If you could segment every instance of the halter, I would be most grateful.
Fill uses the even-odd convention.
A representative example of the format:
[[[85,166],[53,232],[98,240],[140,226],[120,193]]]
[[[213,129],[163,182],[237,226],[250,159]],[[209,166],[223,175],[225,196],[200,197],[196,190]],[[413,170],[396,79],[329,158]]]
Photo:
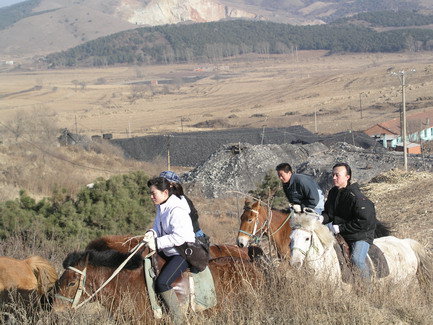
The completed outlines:
[[[252,209],[248,210],[256,214],[255,221],[254,230],[253,228],[253,233],[250,233],[243,230],[239,230],[239,232],[245,234],[250,237],[254,238],[254,242],[257,244],[260,242],[262,237],[265,232],[266,231],[264,231],[266,227],[270,226],[272,219],[272,213],[271,209],[268,208],[269,214],[268,212],[268,217],[270,214],[269,220],[267,217],[266,219],[261,227],[257,231],[258,223],[259,225],[259,220],[258,216],[260,211]],[[269,234],[268,235],[269,239],[271,237],[281,230],[286,223],[293,217],[293,209],[287,216],[280,226],[273,232]],[[259,237],[256,234],[259,230],[261,232]]]
[[[79,302],[83,293],[83,292],[89,296],[91,295],[86,291],[85,287],[86,275],[87,267],[85,267],[82,271],[71,266],[69,266],[68,269],[80,274],[79,285],[75,294],[74,298],[69,298],[59,294],[56,294],[55,297],[66,301],[71,303],[72,308],[76,309]]]
[[[81,307],[86,303],[92,299],[100,291],[120,272],[127,263],[134,255],[145,243],[142,241],[134,247],[130,253],[130,254],[125,260],[99,288],[91,295],[85,290],[86,273],[87,267],[85,267],[82,272],[80,270],[70,266],[67,268],[80,274],[80,281],[79,286],[73,299],[65,297],[61,295],[56,295],[56,297],[67,301],[72,303],[72,308],[77,309]],[[83,292],[87,294],[88,298],[79,304],[78,303],[81,298]],[[148,254],[146,257],[150,255]]]
[[[245,234],[250,237],[253,238],[255,243],[257,244],[259,243],[264,232],[265,227],[267,227],[269,223],[268,220],[269,219],[266,219],[262,226],[257,230],[259,223],[259,217],[258,219],[259,211],[257,210],[252,210],[252,209],[248,211],[250,211],[256,214],[254,228],[252,233],[247,232],[243,230],[239,230],[239,232]],[[259,231],[261,232],[260,236],[258,236],[255,234]]]
[[[313,239],[314,239],[313,232],[303,227],[299,226],[295,226],[291,229],[296,230],[301,230],[307,232],[311,234],[311,242],[309,247],[307,251],[305,251],[302,249],[298,247],[291,247],[291,249],[292,251],[297,250],[303,255],[304,255],[306,258],[311,249],[314,249],[317,253],[318,251],[318,247],[314,244]]]

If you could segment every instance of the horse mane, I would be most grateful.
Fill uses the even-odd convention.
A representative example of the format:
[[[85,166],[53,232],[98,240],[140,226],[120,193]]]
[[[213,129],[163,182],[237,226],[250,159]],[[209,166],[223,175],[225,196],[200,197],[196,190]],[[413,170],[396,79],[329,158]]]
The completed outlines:
[[[334,237],[327,227],[321,224],[321,222],[313,215],[305,213],[297,214],[292,218],[291,223],[292,229],[301,228],[314,232],[317,236],[321,242],[324,247],[330,247],[334,241]]]
[[[114,250],[107,250],[101,251],[91,250],[87,250],[83,252],[75,252],[69,253],[63,262],[63,266],[65,269],[71,266],[75,266],[79,264],[83,259],[88,258],[88,263],[93,266],[108,267],[113,268],[117,267],[121,264],[128,258],[130,254],[121,252]],[[138,268],[142,265],[143,259],[141,255],[135,254],[128,262],[124,267],[124,269],[132,270]]]
[[[47,260],[39,256],[32,256],[24,260],[31,268],[37,280],[38,284],[38,291],[40,294],[44,294],[48,292],[55,284],[58,279],[58,275],[56,270],[52,264]]]

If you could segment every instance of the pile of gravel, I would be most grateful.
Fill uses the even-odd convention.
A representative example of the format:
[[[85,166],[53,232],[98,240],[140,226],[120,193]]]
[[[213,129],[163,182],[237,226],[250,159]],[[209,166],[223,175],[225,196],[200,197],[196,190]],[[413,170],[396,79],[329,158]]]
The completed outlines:
[[[403,157],[402,153],[384,151],[379,147],[366,149],[342,142],[337,143],[328,147],[322,143],[317,142],[310,144],[285,144],[253,145],[246,143],[225,145],[209,157],[209,159],[188,173],[181,176],[190,194],[199,195],[209,198],[226,197],[233,196],[233,192],[248,193],[248,191],[253,190],[261,183],[266,173],[270,170],[274,171],[277,164],[284,162],[290,163],[296,172],[311,175],[326,193],[332,185],[331,170],[333,165],[339,162],[347,162],[352,168],[353,180],[362,183],[366,183],[379,174],[392,169],[403,167]],[[409,157],[409,163],[411,170],[433,170],[433,158],[428,158],[423,160],[419,157]]]
[[[330,146],[338,142],[346,142],[364,148],[374,148],[385,151],[383,147],[377,145],[377,142],[363,132],[342,132],[330,135],[318,135],[313,133],[301,126],[292,126],[284,128],[241,128],[201,132],[172,133],[165,135],[159,135],[138,137],[127,139],[113,139],[109,142],[122,148],[126,157],[144,161],[152,161],[156,158],[161,157],[167,157],[169,151],[172,165],[194,167],[204,163],[213,153],[223,146],[232,143],[247,143],[252,145],[285,144],[311,144],[317,142]]]

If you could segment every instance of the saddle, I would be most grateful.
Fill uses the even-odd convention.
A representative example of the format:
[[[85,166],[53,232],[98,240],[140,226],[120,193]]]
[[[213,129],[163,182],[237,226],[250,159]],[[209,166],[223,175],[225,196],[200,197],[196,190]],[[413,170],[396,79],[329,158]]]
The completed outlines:
[[[342,281],[345,283],[352,283],[354,274],[352,267],[350,246],[339,233],[335,237],[337,242],[334,244],[334,248],[337,254],[338,259],[342,276]],[[366,262],[371,272],[375,278],[383,278],[389,275],[389,268],[383,252],[380,249],[380,248],[373,243],[370,247],[368,253]]]
[[[176,293],[180,305],[185,311],[190,307],[195,311],[202,311],[215,306],[217,302],[216,297],[216,293],[213,280],[212,275],[208,267],[206,269],[200,272],[192,272],[192,270],[188,269],[181,274],[172,284],[174,292]],[[154,254],[152,257],[144,259],[144,267],[145,279],[147,286],[152,309],[154,313],[155,318],[162,318],[162,309],[158,301],[156,293],[154,290],[154,280],[159,274],[166,261],[157,254]]]

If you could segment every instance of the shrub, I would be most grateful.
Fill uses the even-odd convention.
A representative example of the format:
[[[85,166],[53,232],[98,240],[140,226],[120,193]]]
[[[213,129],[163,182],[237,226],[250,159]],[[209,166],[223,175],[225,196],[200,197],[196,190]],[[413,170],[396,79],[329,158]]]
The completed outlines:
[[[43,239],[60,241],[75,240],[87,241],[105,234],[132,234],[143,231],[148,225],[154,214],[154,206],[150,199],[147,185],[148,177],[142,172],[135,172],[128,174],[118,175],[106,180],[99,179],[91,189],[86,187],[79,192],[75,200],[63,189],[54,189],[51,197],[43,199],[37,202],[22,190],[18,199],[0,203],[0,238],[7,238],[16,234],[25,237],[29,230],[40,229]]]

